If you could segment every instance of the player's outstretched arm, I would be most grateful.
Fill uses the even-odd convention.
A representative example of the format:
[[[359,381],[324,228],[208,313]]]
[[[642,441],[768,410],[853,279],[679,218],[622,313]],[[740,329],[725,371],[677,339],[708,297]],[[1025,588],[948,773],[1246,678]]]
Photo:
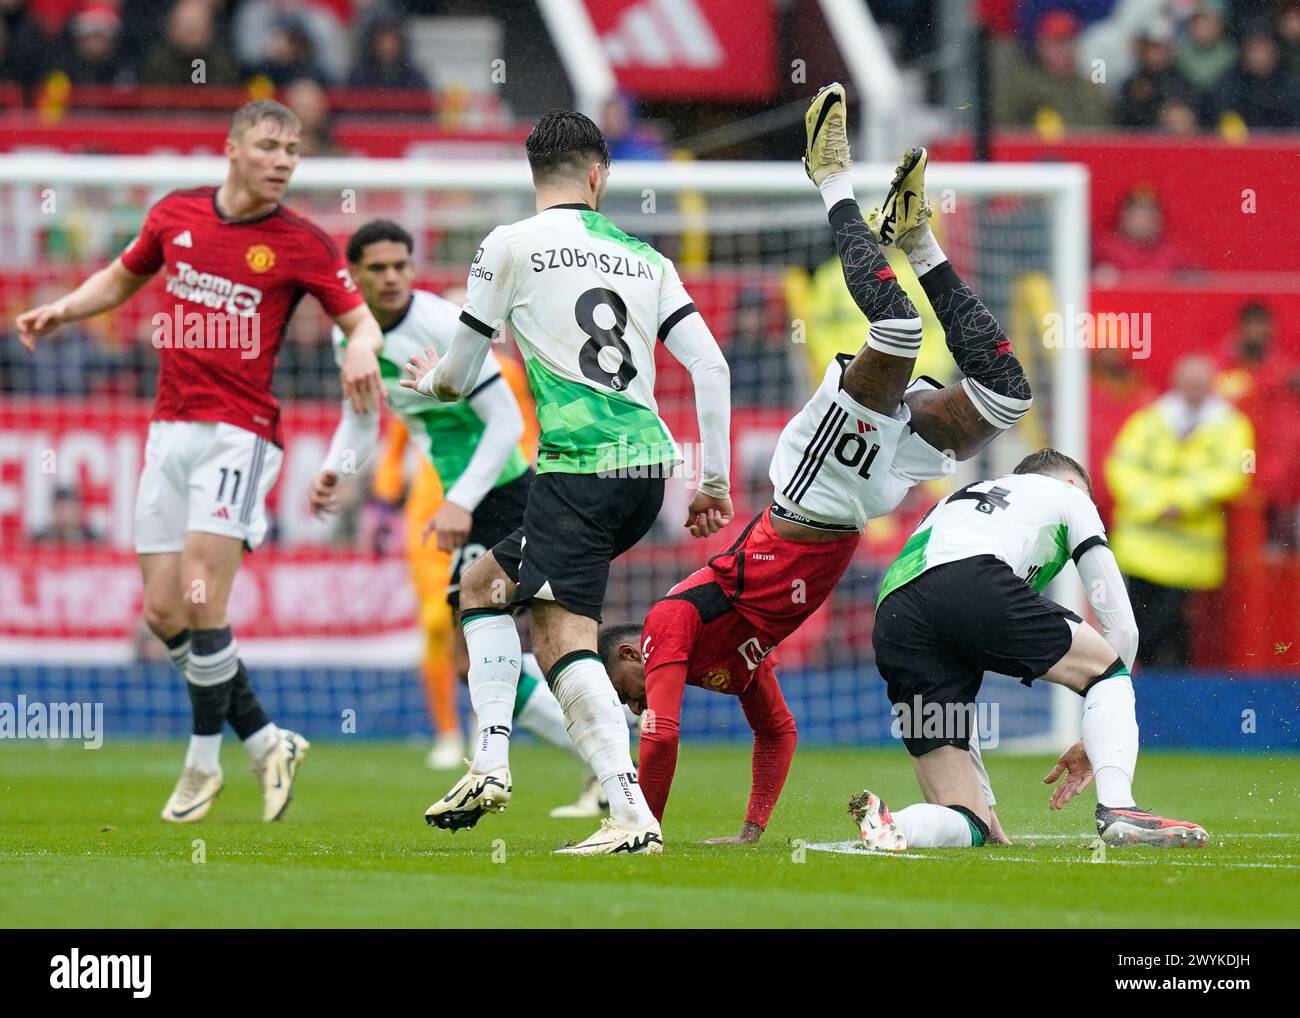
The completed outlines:
[[[64,324],[84,319],[118,307],[138,291],[150,279],[150,275],[138,275],[126,269],[119,258],[90,276],[79,287],[55,301],[34,308],[18,316],[15,323],[19,340],[29,351],[34,349],[37,338],[53,331]]]
[[[314,513],[318,516],[338,511],[338,484],[343,476],[357,473],[369,458],[379,437],[379,413],[377,409],[358,414],[350,400],[344,400],[341,415],[321,468],[310,489],[309,500]]]
[[[466,543],[473,524],[473,513],[497,480],[525,432],[522,412],[511,388],[502,376],[494,358],[486,365],[477,387],[470,395],[467,403],[483,423],[484,427],[468,464],[444,497],[443,504],[428,522],[423,535],[426,541],[434,533],[439,550],[454,551]]]
[[[765,829],[786,781],[797,742],[797,732],[794,718],[785,702],[773,670],[765,665],[757,680],[740,699],[742,708],[754,734],[751,789],[745,820],[739,834],[735,837],[711,839],[703,843],[717,845],[747,844],[758,841]]]
[[[1103,635],[1127,668],[1132,671],[1139,643],[1139,630],[1123,578],[1113,553],[1107,545],[1099,543],[1091,546],[1078,557],[1076,566]]]
[[[440,358],[432,347],[412,357],[406,367],[407,378],[400,379],[400,385],[441,402],[454,402],[470,394],[491,348],[492,338],[466,325],[462,319],[457,325],[446,355]]]
[[[341,370],[341,378],[344,395],[358,415],[377,408],[383,403],[383,385],[377,356],[383,346],[383,333],[368,307],[364,303],[334,318],[335,322],[348,338]]]
[[[645,673],[646,708],[642,720],[639,748],[638,782],[656,819],[662,822],[676,766],[679,746],[679,723],[682,699],[686,682],[687,664],[682,661],[661,665],[652,665]]]
[[[689,371],[693,383],[702,450],[700,483],[689,507],[685,523],[694,537],[704,537],[719,531],[732,520],[734,512],[729,495],[730,425],[730,374],[725,358],[707,325],[691,303],[667,318],[660,328],[660,337],[668,351]]]

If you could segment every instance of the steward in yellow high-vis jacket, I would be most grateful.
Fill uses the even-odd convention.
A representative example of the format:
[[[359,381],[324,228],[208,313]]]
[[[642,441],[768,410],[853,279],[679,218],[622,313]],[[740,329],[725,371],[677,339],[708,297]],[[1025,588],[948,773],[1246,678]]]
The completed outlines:
[[[1212,392],[1214,366],[1207,358],[1191,355],[1175,366],[1173,391],[1133,414],[1124,424],[1105,463],[1105,477],[1116,502],[1110,543],[1123,573],[1157,585],[1186,590],[1207,590],[1222,586],[1225,574],[1225,504],[1245,492],[1251,479],[1254,432],[1248,417]]]

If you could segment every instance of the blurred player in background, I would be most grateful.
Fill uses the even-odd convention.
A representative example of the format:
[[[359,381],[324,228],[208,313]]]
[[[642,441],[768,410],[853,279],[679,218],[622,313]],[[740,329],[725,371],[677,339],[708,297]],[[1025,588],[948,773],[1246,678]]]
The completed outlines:
[[[186,679],[193,712],[192,736],[180,778],[161,815],[167,822],[193,822],[206,815],[223,782],[219,759],[222,728],[228,720],[251,754],[263,797],[263,820],[282,817],[308,744],[302,736],[273,725],[254,693],[227,619],[227,601],[244,554],[256,548],[268,530],[264,503],[281,467],[282,435],[271,379],[285,323],[304,290],[316,297],[351,344],[341,367],[344,393],[356,412],[374,411],[383,395],[376,353],[383,338],[331,240],[320,229],[280,204],[299,160],[300,124],[290,109],[267,99],[247,104],[234,114],[225,147],[230,166],[225,184],[171,192],[150,209],[140,233],[117,259],[61,299],[24,313],[16,320],[20,338],[30,350],[38,337],[73,322],[117,308],[164,268],[174,313],[154,316],[154,345],[160,349],[161,369],[136,506],[135,539],[144,581],[144,617]]]
[[[347,258],[351,273],[384,335],[379,360],[389,406],[406,426],[405,434],[421,453],[422,468],[408,498],[406,544],[421,602],[421,626],[430,636],[422,669],[427,689],[447,666],[433,655],[446,651],[444,613],[428,604],[436,596],[457,612],[461,571],[520,524],[534,472],[521,444],[526,429],[519,399],[505,377],[506,367],[489,353],[471,393],[462,401],[445,404],[430,400],[396,384],[402,365],[427,346],[446,352],[460,311],[456,303],[414,287],[413,238],[398,224],[384,219],[363,224],[348,241]],[[357,473],[371,454],[379,438],[380,418],[378,407],[359,415],[347,400],[328,452],[309,496],[317,513],[336,510],[340,476]],[[524,677],[518,685],[512,718],[543,741],[576,755],[558,703],[524,656]],[[431,764],[459,766],[461,749],[458,726],[450,740],[442,726]],[[430,697],[443,727],[456,722],[454,690],[444,686]],[[452,656],[462,676],[469,670],[463,640],[457,639]],[[337,327],[332,336],[338,360],[346,357],[347,337]]]
[[[970,484],[937,503],[918,526],[883,579],[873,638],[878,666],[901,722],[901,732],[926,801],[892,813],[871,791],[863,791],[849,803],[863,840],[870,848],[889,849],[980,846],[990,834],[989,783],[972,761],[974,704],[985,671],[1019,677],[1027,686],[1038,678],[1067,687],[1083,698],[1082,740],[1064,754],[1046,781],[1069,776],[1052,797],[1051,808],[1061,808],[1096,775],[1096,829],[1109,845],[1142,844],[1166,847],[1203,847],[1207,833],[1197,824],[1158,816],[1135,806],[1132,789],[1139,742],[1131,669],[1138,645],[1138,631],[1125,585],[1091,496],[1091,479],[1080,463],[1052,449],[1044,449],[1025,458],[1011,475]],[[1074,560],[1101,628],[1100,633],[1074,613],[1040,595],[1069,560]],[[936,733],[928,718],[943,717],[945,730]]]
[[[418,605],[418,623],[424,642],[420,673],[434,732],[434,743],[425,760],[430,769],[455,768],[460,762],[465,748],[457,707],[457,664],[453,633],[453,614],[447,595],[453,556],[424,537],[425,526],[441,505],[443,494],[442,484],[432,464],[421,456],[412,470],[408,462],[409,436],[401,417],[388,420],[371,482],[371,494],[385,523],[394,531],[400,528]]]
[[[471,659],[470,690],[480,729],[471,770],[425,814],[432,825],[450,828],[473,826],[486,810],[504,810],[512,795],[508,749],[521,648],[511,606],[530,606],[535,651],[576,742],[605,790],[612,814],[590,838],[559,851],[576,854],[657,853],[663,849],[660,828],[638,785],[628,746],[629,729],[596,648],[610,562],[642,539],[660,513],[666,477],[681,456],[659,413],[654,394],[656,336],[692,375],[703,451],[701,478],[685,521],[696,537],[714,533],[729,521],[729,370],[715,340],[690,300],[672,262],[598,213],[609,173],[609,147],[596,125],[580,113],[552,111],[540,117],[526,143],[536,191],[537,216],[493,230],[477,251],[469,275],[467,301],[448,355],[413,358],[405,385],[444,401],[470,393],[494,338],[507,321],[525,358],[542,428],[538,480],[531,490],[522,527],[479,559],[465,575],[463,626]]]
[[[652,810],[662,820],[677,760],[682,695],[687,684],[737,695],[754,731],[754,783],[746,820],[735,842],[758,840],[788,772],[796,741],[794,720],[785,704],[769,654],[826,601],[856,553],[867,521],[893,511],[913,485],[952,473],[952,459],[970,458],[1027,411],[1032,402],[1028,382],[1001,328],[977,297],[961,283],[933,239],[924,184],[926,150],[916,148],[903,155],[882,210],[872,210],[870,230],[860,213],[846,174],[850,166],[844,89],[834,83],[818,92],[806,115],[805,169],[824,197],[848,289],[869,322],[867,342],[857,354],[840,353],[829,363],[818,391],[782,431],[772,462],[773,503],[753,520],[732,546],[674,587],[651,608],[635,640],[614,637],[605,659],[619,697],[636,712],[647,711],[641,737],[640,780]],[[907,252],[945,330],[948,346],[965,378],[944,390],[925,377],[908,386],[922,336],[921,318],[885,261],[880,245],[897,243]]]

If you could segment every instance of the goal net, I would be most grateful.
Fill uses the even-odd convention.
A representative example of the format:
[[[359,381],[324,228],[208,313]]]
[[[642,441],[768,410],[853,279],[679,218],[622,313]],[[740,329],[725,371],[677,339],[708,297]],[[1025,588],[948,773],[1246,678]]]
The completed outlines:
[[[9,323],[20,310],[60,294],[117,254],[135,233],[151,203],[173,188],[224,180],[224,159],[37,156],[0,156],[0,292],[6,325],[0,348],[0,541],[0,700],[104,702],[109,733],[181,734],[189,711],[185,689],[139,621],[140,584],[132,550],[132,507],[157,369],[150,319],[170,304],[160,277],[114,314],[66,328],[31,356],[19,348]],[[613,565],[605,620],[638,619],[655,599],[728,543],[771,498],[767,467],[779,430],[813,390],[831,355],[861,347],[867,327],[844,287],[820,198],[795,164],[673,162],[614,166],[605,211],[619,226],[670,255],[729,359],[732,377],[733,492],[738,522],[708,543],[692,540],[682,528],[690,477],[671,480],[662,515],[648,538]],[[272,539],[247,560],[231,601],[231,621],[266,703],[284,723],[321,736],[345,730],[348,711],[358,735],[407,736],[431,730],[417,673],[424,646],[400,513],[381,499],[369,471],[352,481],[340,518],[323,522],[310,515],[306,495],[338,416],[339,386],[323,312],[309,299],[300,304],[282,342],[275,383],[286,423],[285,461],[272,501]],[[874,604],[881,574],[927,507],[953,486],[1005,469],[1042,443],[1084,456],[1086,363],[1081,350],[1053,349],[1042,340],[1048,317],[1086,309],[1086,178],[1072,165],[937,165],[927,173],[939,239],[956,268],[1002,322],[1032,378],[1037,403],[1029,418],[948,480],[914,490],[893,517],[872,521],[853,564],[828,603],[777,652],[784,689],[805,743],[860,743],[888,739],[891,717],[870,649]],[[416,238],[417,285],[443,292],[464,286],[466,268],[487,231],[533,213],[533,193],[523,163],[449,159],[428,161],[308,160],[298,169],[288,201],[343,245],[355,228],[376,217],[396,219]],[[1077,721],[1077,699],[990,676],[983,694],[1000,743],[1044,746],[1061,742]],[[689,376],[661,349],[657,390],[662,415],[685,450],[688,476],[698,435]],[[731,699],[691,689],[682,726],[695,738],[749,738],[743,717]],[[920,287],[902,260],[894,265],[926,321],[919,371],[949,382],[956,371]],[[863,210],[881,199],[892,168],[865,164],[853,172]],[[399,478],[418,471],[391,447]],[[1057,595],[1077,607],[1072,578]],[[509,341],[497,355],[519,356]]]

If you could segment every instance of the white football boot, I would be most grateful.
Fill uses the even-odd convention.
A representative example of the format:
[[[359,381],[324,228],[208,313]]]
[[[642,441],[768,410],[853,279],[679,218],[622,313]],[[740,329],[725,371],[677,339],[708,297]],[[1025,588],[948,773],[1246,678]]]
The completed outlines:
[[[511,800],[512,786],[509,767],[500,767],[485,773],[467,772],[443,798],[430,805],[425,814],[427,824],[443,829],[455,830],[472,828],[486,812],[504,812]]]
[[[591,818],[607,816],[609,809],[609,803],[604,794],[603,787],[593,776],[588,781],[583,790],[574,803],[553,808],[548,815],[553,818]]]
[[[212,803],[223,787],[223,772],[208,773],[186,766],[160,815],[162,820],[174,823],[188,823],[200,820],[208,813]]]
[[[840,83],[835,82],[822,88],[814,98],[805,116],[806,146],[803,164],[808,177],[818,186],[831,174],[848,171],[851,164],[850,148],[848,140],[845,89]]]
[[[1192,821],[1165,818],[1137,807],[1109,808],[1098,804],[1095,813],[1098,833],[1103,842],[1110,846],[1144,845],[1171,848],[1204,848],[1208,843],[1208,835],[1204,828]]]
[[[575,855],[658,854],[663,851],[663,841],[660,826],[657,821],[644,828],[634,829],[624,827],[610,818],[605,818],[595,833],[583,841],[561,847],[552,854]]]
[[[899,160],[888,193],[882,206],[872,208],[865,219],[869,230],[882,246],[896,246],[909,251],[908,239],[911,234],[929,222],[934,212],[925,192],[925,171],[928,164],[928,151],[922,147],[915,147],[906,151]]]
[[[907,848],[906,838],[894,821],[885,803],[867,789],[850,799],[848,810],[858,824],[860,836],[864,846],[871,850],[901,851]]]
[[[264,806],[262,818],[264,822],[276,821],[282,817],[292,799],[292,790],[297,772],[311,744],[301,735],[286,729],[281,729],[278,741],[268,752],[252,763],[252,772],[258,780],[262,793]]]

